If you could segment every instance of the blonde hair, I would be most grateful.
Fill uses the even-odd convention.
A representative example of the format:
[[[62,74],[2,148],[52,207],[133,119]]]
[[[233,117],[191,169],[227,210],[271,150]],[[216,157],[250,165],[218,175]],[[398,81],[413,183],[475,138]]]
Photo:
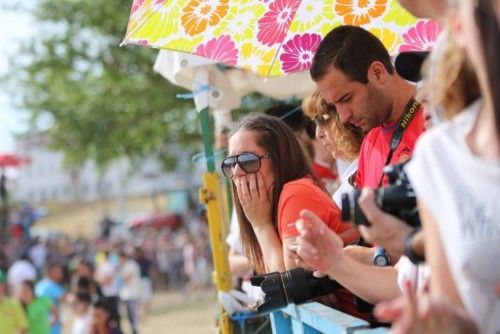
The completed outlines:
[[[336,144],[341,155],[353,161],[358,156],[364,135],[362,129],[351,124],[341,124],[336,108],[333,106],[328,104],[321,96],[317,90],[304,99],[302,103],[302,107],[303,111],[309,118],[313,119],[317,116],[328,114],[332,116],[332,122],[330,130],[333,136],[336,140]]]
[[[442,32],[445,39],[440,42],[439,49],[435,49],[429,58],[424,64],[422,71],[425,78],[421,89],[418,94],[417,99],[426,101],[432,105],[441,107],[446,118],[451,118],[480,96],[480,92],[478,82],[474,71],[463,49],[459,47],[456,41],[451,35],[449,29]]]

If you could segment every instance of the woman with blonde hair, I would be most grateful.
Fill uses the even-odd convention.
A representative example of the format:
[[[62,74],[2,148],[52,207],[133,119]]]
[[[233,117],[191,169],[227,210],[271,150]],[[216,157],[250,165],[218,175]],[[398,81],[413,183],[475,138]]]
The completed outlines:
[[[340,177],[340,186],[335,192],[332,197],[337,206],[341,208],[341,195],[352,190],[355,186],[355,177],[357,169],[359,152],[364,135],[363,130],[349,123],[342,124],[334,106],[328,105],[326,101],[322,98],[317,90],[303,100],[302,107],[304,113],[316,123],[316,137],[326,148],[337,161]]]

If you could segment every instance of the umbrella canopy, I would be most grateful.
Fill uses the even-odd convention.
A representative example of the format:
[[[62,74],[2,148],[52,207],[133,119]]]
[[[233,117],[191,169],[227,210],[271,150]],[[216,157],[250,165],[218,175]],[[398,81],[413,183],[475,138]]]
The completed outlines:
[[[431,48],[439,32],[439,27],[434,21],[418,20],[402,8],[396,0],[253,0],[135,0],[132,6],[128,28],[123,44],[132,43],[163,49],[176,50],[195,54],[224,64],[249,70],[264,76],[280,76],[291,73],[303,71],[310,67],[314,54],[322,38],[333,28],[339,25],[359,25],[370,31],[380,38],[391,54],[404,50],[427,50]]]
[[[0,167],[4,168],[7,167],[18,167],[22,165],[30,162],[30,158],[22,157],[12,153],[2,153],[4,154],[0,154]]]
[[[195,83],[196,72],[202,65],[209,73],[208,78],[210,87],[213,93],[209,97],[209,106],[213,109],[234,109],[240,106],[242,97],[253,92],[258,92],[263,95],[282,100],[295,97],[300,99],[310,94],[314,90],[315,85],[307,72],[294,73],[284,77],[272,78],[268,79],[240,69],[234,68],[222,68],[215,62],[199,56],[178,52],[164,50],[159,53],[154,66],[154,70],[159,73],[171,82],[187,89],[192,90]]]

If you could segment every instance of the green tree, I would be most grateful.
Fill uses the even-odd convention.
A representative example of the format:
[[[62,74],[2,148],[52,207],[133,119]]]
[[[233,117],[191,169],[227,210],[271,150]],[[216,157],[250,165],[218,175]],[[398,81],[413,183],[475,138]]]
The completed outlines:
[[[169,154],[166,144],[176,142],[186,147],[198,146],[201,136],[196,112],[192,101],[179,100],[175,95],[183,90],[173,85],[151,70],[158,51],[149,48],[129,46],[118,47],[126,31],[131,1],[115,0],[39,0],[33,8],[23,8],[31,11],[37,25],[37,33],[30,42],[22,46],[20,53],[12,61],[12,70],[9,76],[12,90],[21,108],[29,111],[34,125],[41,116],[50,118],[53,124],[50,131],[54,148],[64,150],[67,163],[71,165],[79,164],[88,159],[94,159],[99,167],[103,168],[117,157],[126,156],[136,161],[146,155],[157,156],[168,170],[175,162]]]

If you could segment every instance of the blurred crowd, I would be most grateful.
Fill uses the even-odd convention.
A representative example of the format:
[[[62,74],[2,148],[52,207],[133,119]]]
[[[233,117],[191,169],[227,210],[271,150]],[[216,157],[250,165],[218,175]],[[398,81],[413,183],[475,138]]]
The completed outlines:
[[[183,218],[180,226],[169,228],[141,227],[125,238],[114,232],[114,226],[105,234],[106,238],[73,238],[63,235],[55,235],[42,240],[38,237],[25,240],[12,238],[7,243],[0,246],[0,333],[5,334],[24,332],[36,334],[55,333],[91,334],[96,333],[139,333],[139,322],[146,319],[154,291],[165,289],[184,289],[188,295],[207,288],[211,283],[211,261],[205,212],[199,214],[189,211]]]
[[[345,25],[334,28],[324,37],[315,54],[309,74],[318,89],[299,105],[276,114],[276,109],[244,116],[228,134],[228,155],[222,162],[221,171],[231,183],[234,197],[234,210],[228,243],[230,270],[242,280],[241,289],[262,302],[262,292],[248,287],[248,279],[256,274],[283,273],[274,280],[269,280],[264,305],[267,310],[284,306],[320,276],[337,283],[335,291],[317,301],[368,321],[374,326],[390,326],[394,333],[500,333],[500,207],[497,202],[500,194],[500,2],[491,0],[433,1],[400,1],[413,15],[437,20],[442,29],[432,52],[403,52],[394,60],[378,37],[361,27]],[[224,293],[220,299],[234,315],[242,308]],[[333,161],[316,168],[318,160],[327,161],[312,142],[321,143]],[[324,176],[317,172],[328,168],[335,183],[330,187]],[[306,268],[311,276],[294,276],[296,268]],[[314,122],[315,139],[307,129]],[[305,299],[320,296],[312,293]]]

